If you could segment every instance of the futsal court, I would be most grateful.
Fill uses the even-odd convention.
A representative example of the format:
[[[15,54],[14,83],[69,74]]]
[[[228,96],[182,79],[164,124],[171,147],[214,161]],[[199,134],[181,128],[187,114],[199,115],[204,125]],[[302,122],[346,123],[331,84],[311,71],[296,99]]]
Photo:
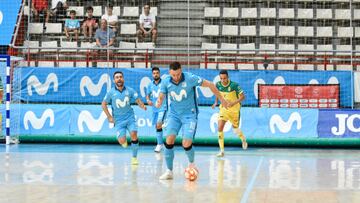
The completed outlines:
[[[255,148],[250,146],[247,150],[243,150],[239,147],[226,147],[226,154],[224,158],[216,158],[217,147],[206,147],[196,146],[196,154],[195,161],[200,173],[196,181],[190,182],[184,178],[184,171],[187,166],[187,159],[183,150],[180,146],[176,146],[174,165],[174,180],[159,181],[158,177],[165,171],[165,164],[163,153],[153,153],[153,145],[141,146],[139,152],[139,166],[130,165],[131,150],[114,145],[38,144],[21,144],[7,146],[1,144],[0,190],[0,202],[208,202],[268,202],[360,202],[360,155],[357,150],[343,149]]]

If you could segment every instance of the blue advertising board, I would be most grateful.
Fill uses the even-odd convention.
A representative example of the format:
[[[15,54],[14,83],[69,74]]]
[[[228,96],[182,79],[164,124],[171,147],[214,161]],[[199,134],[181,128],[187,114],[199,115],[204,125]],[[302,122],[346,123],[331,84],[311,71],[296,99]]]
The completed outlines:
[[[22,1],[20,0],[11,0],[13,1],[6,0],[2,0],[0,4],[0,31],[1,29],[0,36],[0,45],[9,45],[11,41],[12,36],[14,32],[14,29],[16,24],[17,18],[19,11],[20,6]]]

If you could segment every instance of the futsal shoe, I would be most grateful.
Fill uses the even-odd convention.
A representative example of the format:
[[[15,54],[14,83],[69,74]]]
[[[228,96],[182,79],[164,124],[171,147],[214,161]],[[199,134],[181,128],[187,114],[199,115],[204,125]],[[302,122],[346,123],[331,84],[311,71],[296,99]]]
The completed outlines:
[[[162,146],[163,145],[160,144],[156,145],[156,146],[154,150],[156,153],[160,153],[162,149]]]
[[[224,151],[219,151],[219,152],[216,156],[220,158],[223,157],[224,157]]]
[[[136,157],[132,157],[131,162],[132,165],[138,165],[139,163],[137,158]]]
[[[128,144],[126,140],[123,144],[120,145],[124,148],[127,148],[128,146]]]
[[[248,142],[247,144],[246,139],[243,139],[242,142],[242,147],[245,151],[246,150],[248,146]]]
[[[159,177],[160,180],[172,180],[173,178],[173,172],[171,170],[167,169],[166,172]]]

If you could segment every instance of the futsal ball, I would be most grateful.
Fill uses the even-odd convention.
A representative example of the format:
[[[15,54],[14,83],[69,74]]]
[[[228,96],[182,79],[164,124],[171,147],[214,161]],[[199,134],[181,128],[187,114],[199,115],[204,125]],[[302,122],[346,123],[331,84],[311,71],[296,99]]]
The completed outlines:
[[[199,173],[197,169],[192,167],[188,167],[185,169],[185,173],[184,174],[186,179],[188,179],[190,181],[195,181],[197,178]]]

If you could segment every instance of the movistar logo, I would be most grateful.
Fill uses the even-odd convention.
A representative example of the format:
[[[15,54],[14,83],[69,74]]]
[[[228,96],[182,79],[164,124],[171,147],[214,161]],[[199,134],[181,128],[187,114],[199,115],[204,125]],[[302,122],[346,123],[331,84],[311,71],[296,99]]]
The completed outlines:
[[[158,98],[160,93],[160,89],[156,90],[158,91],[153,90],[152,92],[152,96],[156,98]]]
[[[43,113],[40,118],[37,117],[33,111],[28,111],[25,113],[23,121],[24,127],[27,131],[29,128],[29,122],[33,128],[39,130],[37,129],[42,129],[47,119],[49,119],[49,125],[51,128],[54,124],[54,113],[52,109],[46,109]]]
[[[217,128],[218,122],[219,113],[215,113],[211,116],[210,121],[210,128],[212,133],[213,133],[217,132]],[[227,132],[230,131],[232,126],[230,122],[226,122],[225,126],[224,127],[223,132]]]
[[[147,86],[151,83],[151,81],[149,77],[143,77],[140,82],[140,93],[142,97],[145,97],[146,95],[146,90]]]
[[[89,130],[89,131],[94,132],[99,132],[102,128],[104,123],[107,118],[105,113],[103,111],[101,114],[98,119],[94,118],[90,112],[86,110],[82,111],[81,111],[78,118],[78,126],[79,132],[83,133],[84,131],[84,129],[83,124],[85,123]],[[109,123],[109,128],[111,128],[114,126],[110,124]],[[109,109],[110,114],[111,113],[111,109]]]
[[[292,112],[288,120],[286,121],[283,120],[280,115],[276,114],[272,116],[269,123],[270,129],[272,134],[275,134],[276,128],[275,130],[275,126],[281,133],[289,133],[292,128],[294,122],[296,122],[296,129],[299,130],[301,129],[302,125],[302,120],[300,114],[297,112]]]
[[[85,87],[87,88],[90,95],[93,96],[97,96],[100,94],[104,84],[107,84],[107,91],[109,91],[111,87],[111,80],[108,74],[102,74],[97,84],[94,84],[90,77],[86,76],[82,77],[81,81],[80,82],[80,92],[83,97],[85,97],[86,96],[85,91]]]
[[[3,18],[3,14],[1,10],[0,12],[0,24],[2,24]]]
[[[45,95],[48,91],[50,84],[54,83],[53,84],[54,92],[57,92],[58,90],[58,79],[55,73],[50,73],[47,77],[45,83],[43,84],[39,81],[37,77],[33,75],[29,77],[27,81],[27,85],[28,95],[31,96],[32,96],[32,88],[33,86],[38,95]]]
[[[129,98],[130,97],[125,97],[123,101],[119,99],[116,99],[116,104],[117,108],[123,108],[130,103]]]
[[[170,96],[172,97],[174,101],[178,101],[178,102],[182,101],[182,99],[187,97],[187,94],[185,90],[183,89],[182,89],[179,94],[177,94],[173,91],[170,92]]]

